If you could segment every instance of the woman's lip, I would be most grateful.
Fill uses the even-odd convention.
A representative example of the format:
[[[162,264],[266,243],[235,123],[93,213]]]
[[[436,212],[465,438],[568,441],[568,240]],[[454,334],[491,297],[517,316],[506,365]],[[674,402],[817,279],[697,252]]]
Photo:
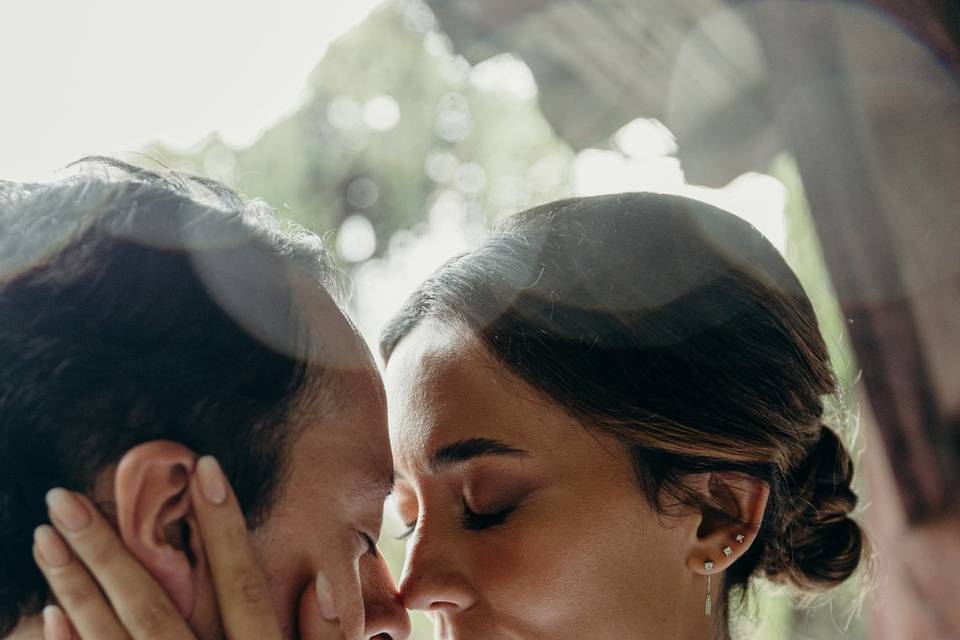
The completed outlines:
[[[475,632],[462,628],[451,630],[449,626],[443,629],[437,628],[435,640],[505,640],[508,636],[489,631],[481,632]]]
[[[522,640],[523,636],[517,632],[510,633],[499,624],[494,622],[496,616],[487,608],[482,606],[472,607],[466,610],[456,611],[434,611],[430,617],[434,627],[434,640]]]

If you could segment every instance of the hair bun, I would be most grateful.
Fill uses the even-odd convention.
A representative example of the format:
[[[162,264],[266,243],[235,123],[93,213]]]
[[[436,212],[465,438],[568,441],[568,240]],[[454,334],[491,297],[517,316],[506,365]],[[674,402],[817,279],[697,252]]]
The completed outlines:
[[[789,491],[776,536],[769,542],[766,551],[766,573],[771,579],[789,582],[802,589],[821,589],[835,586],[846,580],[858,567],[863,553],[864,535],[859,525],[849,517],[858,500],[851,487],[853,464],[851,457],[835,432],[825,425],[821,425],[819,439],[807,456],[788,478]]]

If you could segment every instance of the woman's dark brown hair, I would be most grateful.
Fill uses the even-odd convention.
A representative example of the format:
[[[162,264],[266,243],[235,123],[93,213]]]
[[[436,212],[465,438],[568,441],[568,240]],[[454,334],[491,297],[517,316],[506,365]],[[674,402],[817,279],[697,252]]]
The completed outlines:
[[[467,325],[506,368],[590,427],[615,436],[629,449],[641,488],[654,507],[665,513],[677,507],[714,508],[684,482],[693,473],[735,470],[769,482],[771,493],[756,542],[726,573],[725,590],[744,587],[753,574],[808,590],[835,586],[854,573],[862,557],[865,539],[859,526],[848,517],[858,501],[851,488],[852,460],[835,432],[823,423],[823,398],[836,392],[837,384],[811,303],[783,258],[759,232],[736,216],[700,202],[676,196],[639,193],[570,199],[547,204],[509,218],[474,251],[449,262],[417,289],[382,334],[381,351],[387,360],[398,342],[425,318]]]

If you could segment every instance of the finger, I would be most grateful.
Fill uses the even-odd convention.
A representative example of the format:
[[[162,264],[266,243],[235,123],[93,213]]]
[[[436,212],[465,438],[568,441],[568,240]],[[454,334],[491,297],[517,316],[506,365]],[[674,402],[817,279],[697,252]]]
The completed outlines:
[[[51,520],[59,533],[87,568],[102,589],[123,626],[132,638],[139,640],[179,640],[195,637],[165,592],[123,544],[112,527],[100,514],[85,496],[57,488],[47,493],[47,500]],[[79,628],[79,621],[68,608],[67,613]]]
[[[345,640],[363,640],[365,614],[358,567],[356,564],[350,562],[330,563],[326,568],[327,573],[319,571],[314,582],[322,610],[330,608],[338,620]],[[324,593],[329,604],[324,606]],[[336,585],[335,591],[331,585]]]
[[[282,636],[266,580],[257,563],[249,541],[249,533],[238,503],[217,461],[212,456],[204,456],[197,461],[196,470],[191,479],[190,490],[201,536],[213,578],[223,624],[229,638],[233,640],[254,639],[275,640]]]
[[[47,581],[62,608],[50,607],[44,610],[44,634],[47,640],[69,640],[69,629],[64,633],[66,618],[64,610],[72,617],[80,637],[89,639],[104,638],[108,640],[128,640],[128,635],[95,581],[81,562],[75,558],[53,528],[43,524],[35,530],[34,559]]]
[[[326,580],[322,579],[308,586],[301,596],[299,611],[299,628],[301,640],[347,640],[337,615],[332,595],[328,589]]]
[[[44,608],[42,613],[44,640],[80,640],[79,636],[67,617],[61,608],[55,605],[49,605]]]

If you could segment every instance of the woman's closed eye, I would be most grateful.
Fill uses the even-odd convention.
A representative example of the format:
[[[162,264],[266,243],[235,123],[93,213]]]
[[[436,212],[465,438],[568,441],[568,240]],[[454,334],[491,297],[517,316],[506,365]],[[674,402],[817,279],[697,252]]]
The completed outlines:
[[[461,524],[465,529],[473,531],[480,531],[503,524],[516,508],[517,505],[512,505],[495,511],[483,513],[472,510],[464,499],[462,505]],[[399,540],[405,539],[412,535],[416,528],[416,521],[409,523],[405,523],[406,531],[396,538]]]
[[[461,518],[462,524],[465,529],[476,531],[484,530],[503,524],[516,508],[515,504],[499,510],[487,513],[479,513],[471,510],[465,499],[462,503],[463,512]]]
[[[410,523],[405,523],[406,530],[400,535],[394,538],[398,540],[403,540],[407,538],[412,535],[416,527],[416,521]]]

